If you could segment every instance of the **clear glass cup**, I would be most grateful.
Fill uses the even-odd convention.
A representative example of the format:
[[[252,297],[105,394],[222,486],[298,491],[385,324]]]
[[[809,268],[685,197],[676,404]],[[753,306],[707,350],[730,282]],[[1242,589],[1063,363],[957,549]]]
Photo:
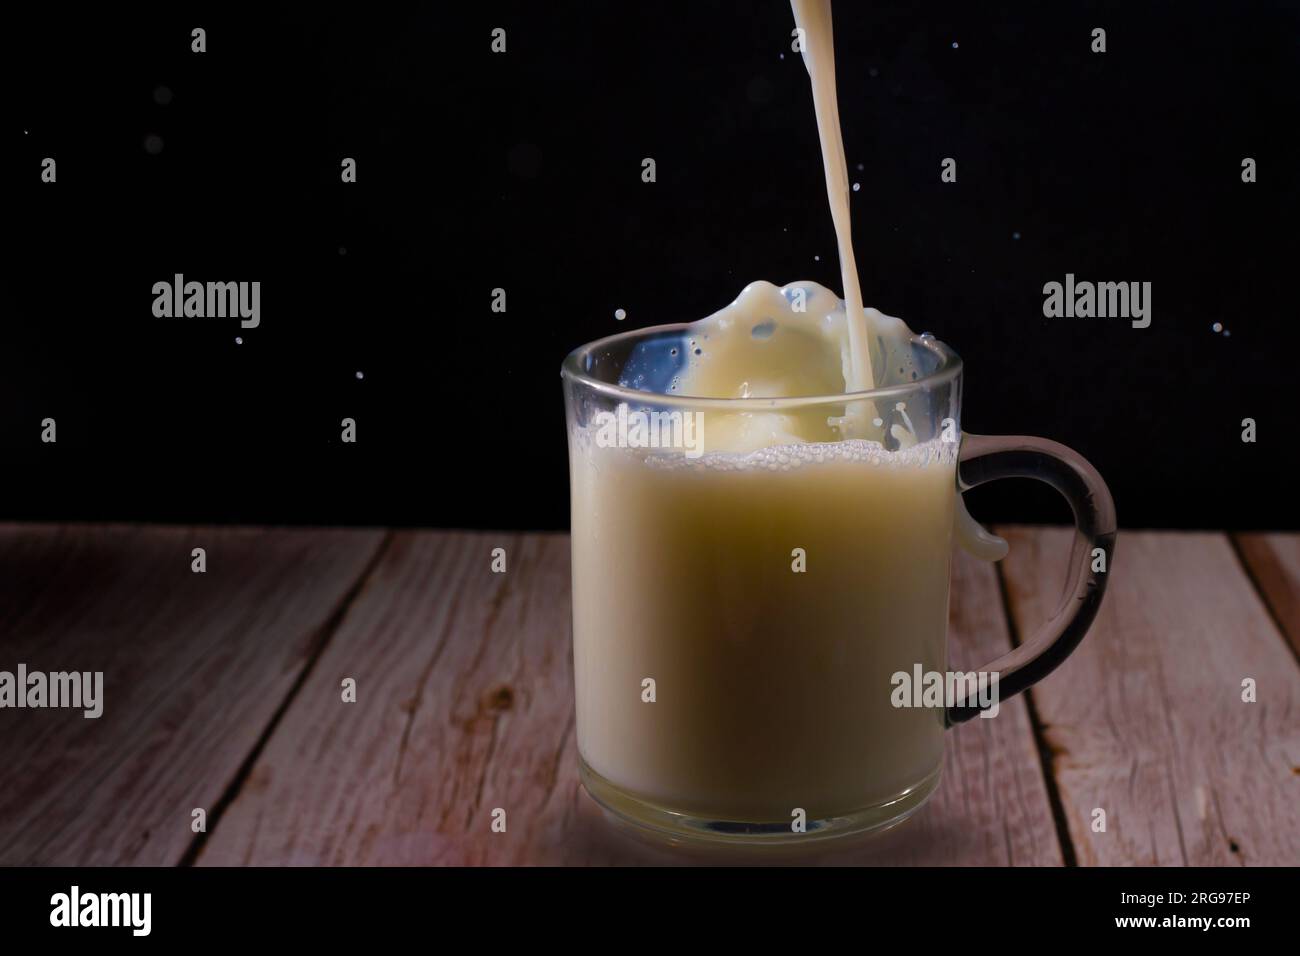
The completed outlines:
[[[673,839],[758,844],[821,839],[893,825],[920,807],[939,782],[946,728],[996,706],[1055,668],[1081,640],[1101,602],[1117,529],[1113,502],[1099,474],[1075,452],[1042,438],[964,436],[960,429],[961,361],[952,350],[928,335],[910,340],[911,361],[876,370],[877,389],[850,394],[783,398],[704,399],[628,386],[627,370],[684,354],[686,324],[631,331],[582,346],[562,366],[570,454],[576,726],[581,776],[588,791],[608,812]],[[1056,487],[1073,507],[1078,532],[1068,585],[1057,612],[1030,640],[980,670],[990,679],[979,686],[947,676],[947,608],[957,495],[966,488],[1011,475],[1038,478]],[[736,452],[736,435],[783,425],[820,439]],[[917,690],[933,673],[952,686],[937,702]],[[855,422],[853,442],[840,439],[845,419]]]

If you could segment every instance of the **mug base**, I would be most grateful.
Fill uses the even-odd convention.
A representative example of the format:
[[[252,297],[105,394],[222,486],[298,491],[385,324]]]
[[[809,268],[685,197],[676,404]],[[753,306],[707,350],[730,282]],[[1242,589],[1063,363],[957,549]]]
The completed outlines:
[[[942,764],[923,780],[885,800],[830,817],[806,820],[804,832],[793,832],[791,821],[733,821],[703,817],[645,800],[617,786],[591,769],[579,754],[580,778],[587,792],[604,811],[618,822],[631,825],[640,837],[650,837],[658,844],[724,847],[796,847],[879,833],[902,822],[918,810],[936,790],[941,777]]]

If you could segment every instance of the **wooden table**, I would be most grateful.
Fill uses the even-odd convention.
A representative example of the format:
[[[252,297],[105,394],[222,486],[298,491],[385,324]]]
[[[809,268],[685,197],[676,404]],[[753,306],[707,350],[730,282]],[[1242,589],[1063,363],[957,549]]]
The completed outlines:
[[[684,858],[634,841],[606,823],[577,782],[569,627],[569,555],[564,535],[411,531],[0,525],[0,669],[104,671],[105,713],[96,721],[70,711],[0,710],[0,864],[565,864],[673,862]],[[1094,631],[1067,664],[992,720],[975,720],[950,732],[942,787],[923,810],[895,831],[825,858],[830,863],[945,864],[1297,864],[1300,852],[1300,534],[1121,533],[1109,592]],[[1011,557],[999,568],[959,556],[954,568],[950,638],[954,667],[980,667],[1045,617],[1061,588],[1069,531],[1010,527]],[[490,572],[491,550],[507,549],[508,574]],[[206,549],[207,572],[191,572],[191,548]],[[506,833],[490,830],[494,808],[507,809]],[[1257,702],[1242,702],[1243,679],[1257,682]],[[192,832],[194,809],[205,810],[207,832]],[[356,680],[356,703],[342,700],[346,678]],[[1106,811],[1106,832],[1093,830],[1096,807]]]

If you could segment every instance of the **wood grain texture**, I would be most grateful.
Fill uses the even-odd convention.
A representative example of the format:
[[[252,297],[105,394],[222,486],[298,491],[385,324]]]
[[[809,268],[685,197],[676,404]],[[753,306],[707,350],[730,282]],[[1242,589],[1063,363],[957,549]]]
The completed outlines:
[[[1048,745],[1067,825],[1081,864],[1295,865],[1300,859],[1300,667],[1273,623],[1223,534],[1121,532],[1105,600],[1092,632],[1068,661],[1031,691]],[[1004,531],[1012,546],[1005,577],[1018,632],[1025,635],[1050,614],[1062,590],[1071,530],[1014,528]],[[1242,702],[1244,678],[1257,681],[1258,702]],[[1092,832],[1094,807],[1106,810],[1106,833]]]
[[[1268,533],[1245,533],[1233,535],[1240,554],[1251,576],[1261,592],[1274,617],[1279,623],[1296,653],[1300,656],[1300,534]]]
[[[570,643],[569,542],[567,536],[424,532],[397,534],[252,770],[249,780],[211,834],[198,860],[199,864],[663,864],[712,858],[644,845],[608,823],[578,783]],[[1059,863],[1062,859],[1023,701],[1013,701],[993,720],[978,720],[952,733],[941,790],[913,820],[869,844],[824,859],[833,863]],[[963,557],[957,563],[952,611],[954,658],[970,667],[983,663],[1011,646],[993,569]],[[508,549],[508,573],[490,573],[490,552],[498,546]],[[339,683],[349,675],[357,680],[358,702],[343,703]],[[493,809],[506,810],[507,832],[491,833]]]
[[[327,622],[380,545],[382,532],[0,525],[0,669],[103,671],[104,711],[97,720],[69,710],[0,710],[0,864],[175,864],[193,840],[191,810],[216,806],[318,645]],[[191,550],[206,548],[207,573],[191,572]]]

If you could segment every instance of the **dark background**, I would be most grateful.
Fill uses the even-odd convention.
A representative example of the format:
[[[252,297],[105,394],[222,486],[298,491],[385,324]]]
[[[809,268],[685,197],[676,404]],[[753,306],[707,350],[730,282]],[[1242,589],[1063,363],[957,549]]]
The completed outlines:
[[[568,503],[559,364],[571,347],[624,328],[699,318],[728,303],[749,280],[840,282],[807,76],[791,45],[788,3],[511,4],[270,8],[246,14],[223,7],[6,13],[4,51],[15,108],[5,121],[5,227],[10,239],[0,327],[0,446],[5,457],[1,519],[290,522],[565,528]],[[852,177],[855,241],[866,301],[948,341],[966,360],[965,430],[1046,435],[1076,447],[1107,476],[1125,526],[1296,528],[1294,455],[1297,122],[1300,15],[1295,4],[928,5],[839,2],[835,9],[841,112]],[[154,319],[151,286],[178,271],[197,281],[262,281],[262,326],[240,330],[237,320]],[[1152,281],[1153,325],[1139,331],[1122,319],[1044,319],[1042,285],[1070,273],[1092,281]],[[1061,520],[1066,514],[1048,492],[1008,482],[978,495],[975,514],[990,520]],[[358,420],[358,444],[339,442],[342,417]],[[958,183],[940,183],[940,159],[957,158]],[[39,182],[42,157],[58,160],[58,183]],[[58,444],[40,443],[40,420],[57,419]],[[342,157],[358,160],[358,183],[340,183]],[[492,55],[489,32],[505,27],[509,52]],[[1107,29],[1108,53],[1089,52],[1094,26]],[[1258,183],[1240,182],[1244,156],[1258,160]],[[208,52],[190,52],[192,27],[207,29]],[[1240,441],[1242,418],[1257,419],[1258,443]],[[507,289],[508,312],[490,312],[492,288]],[[659,181],[642,184],[640,161],[655,158]]]

